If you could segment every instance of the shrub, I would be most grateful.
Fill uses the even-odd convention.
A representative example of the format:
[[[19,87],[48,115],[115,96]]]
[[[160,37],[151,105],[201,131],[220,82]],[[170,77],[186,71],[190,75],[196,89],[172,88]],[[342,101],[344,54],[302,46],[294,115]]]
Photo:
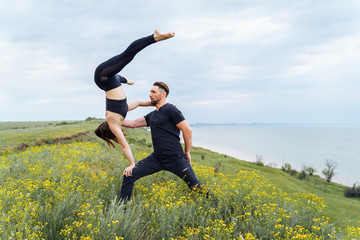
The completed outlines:
[[[95,117],[88,117],[84,120],[86,121],[90,121],[97,120],[97,118]]]
[[[356,184],[354,184],[352,188],[347,188],[344,193],[344,196],[347,197],[360,197],[360,186],[356,186]]]
[[[302,180],[306,178],[307,176],[306,172],[303,170],[299,173],[299,176],[298,176],[300,180]]]
[[[255,164],[258,166],[264,166],[263,159],[261,155],[256,155],[256,159]]]
[[[287,163],[286,163],[281,167],[281,170],[287,173],[289,173],[291,169],[291,164]]]
[[[219,169],[221,166],[222,165],[220,161],[215,165],[214,172],[217,173],[219,172]]]
[[[55,124],[57,125],[55,126],[58,126],[70,124],[69,122],[64,121],[60,123]]]
[[[25,143],[22,143],[22,144],[18,146],[19,151],[23,151],[29,147],[29,145]]]
[[[293,176],[298,174],[298,173],[295,169],[291,169],[289,172],[290,175]]]

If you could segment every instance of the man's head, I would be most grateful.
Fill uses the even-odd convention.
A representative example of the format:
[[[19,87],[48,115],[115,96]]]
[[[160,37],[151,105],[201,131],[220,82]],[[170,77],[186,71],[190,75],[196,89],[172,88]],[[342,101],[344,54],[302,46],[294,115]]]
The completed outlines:
[[[161,82],[155,82],[153,85],[152,89],[151,89],[149,97],[150,97],[151,101],[152,104],[155,105],[159,103],[160,101],[165,100],[169,93],[169,89],[167,85],[165,83]]]

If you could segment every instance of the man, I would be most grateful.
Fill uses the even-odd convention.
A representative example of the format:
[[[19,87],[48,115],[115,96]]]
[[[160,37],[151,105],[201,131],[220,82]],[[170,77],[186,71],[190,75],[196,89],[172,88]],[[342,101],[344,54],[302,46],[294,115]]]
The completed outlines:
[[[165,101],[169,93],[169,88],[164,82],[155,82],[150,92],[149,96],[152,104],[157,108],[145,116],[134,120],[124,119],[123,126],[131,128],[150,126],[154,151],[151,155],[140,161],[132,168],[125,168],[120,197],[120,201],[128,201],[131,197],[135,181],[145,176],[150,175],[162,170],[166,170],[172,172],[185,181],[190,189],[204,189],[195,174],[191,165],[191,158],[190,153],[192,142],[192,130],[180,111],[173,105]],[[180,131],[182,131],[185,146],[185,154],[180,143]],[[207,196],[209,196],[208,192],[205,190]]]

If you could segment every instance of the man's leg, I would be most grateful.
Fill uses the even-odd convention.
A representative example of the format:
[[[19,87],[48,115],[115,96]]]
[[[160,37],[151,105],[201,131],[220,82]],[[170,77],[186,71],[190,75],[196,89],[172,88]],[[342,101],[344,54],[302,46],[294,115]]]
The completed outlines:
[[[188,160],[184,157],[179,159],[171,164],[167,164],[166,169],[167,170],[175,174],[183,180],[188,186],[191,190],[198,192],[198,193],[203,195],[207,198],[210,198],[213,202],[216,207],[217,205],[217,199],[215,195],[214,195],[198,180],[192,167]]]
[[[122,200],[125,204],[128,200],[130,200],[134,186],[135,181],[145,176],[153,174],[164,169],[160,166],[159,162],[151,155],[146,158],[138,162],[132,170],[132,176],[123,176],[123,180],[121,188],[120,199],[121,202]]]
[[[184,157],[180,158],[175,161],[168,162],[166,165],[166,170],[167,170],[173,173],[185,181],[189,188],[195,188],[202,183],[198,180],[192,167],[188,160]]]

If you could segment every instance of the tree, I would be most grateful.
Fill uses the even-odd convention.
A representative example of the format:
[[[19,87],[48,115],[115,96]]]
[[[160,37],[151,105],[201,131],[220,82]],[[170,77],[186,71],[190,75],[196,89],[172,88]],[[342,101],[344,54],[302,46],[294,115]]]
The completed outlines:
[[[287,163],[285,163],[281,168],[281,170],[287,173],[289,173],[290,172],[292,167],[291,168],[291,164]]]
[[[317,170],[315,168],[306,166],[305,169],[302,169],[309,174],[310,176],[314,176],[313,175]]]
[[[326,159],[325,162],[326,167],[323,171],[322,169],[323,176],[324,175],[327,182],[331,182],[332,179],[335,174],[335,172],[334,171],[337,166],[337,163],[336,162],[332,160]]]

